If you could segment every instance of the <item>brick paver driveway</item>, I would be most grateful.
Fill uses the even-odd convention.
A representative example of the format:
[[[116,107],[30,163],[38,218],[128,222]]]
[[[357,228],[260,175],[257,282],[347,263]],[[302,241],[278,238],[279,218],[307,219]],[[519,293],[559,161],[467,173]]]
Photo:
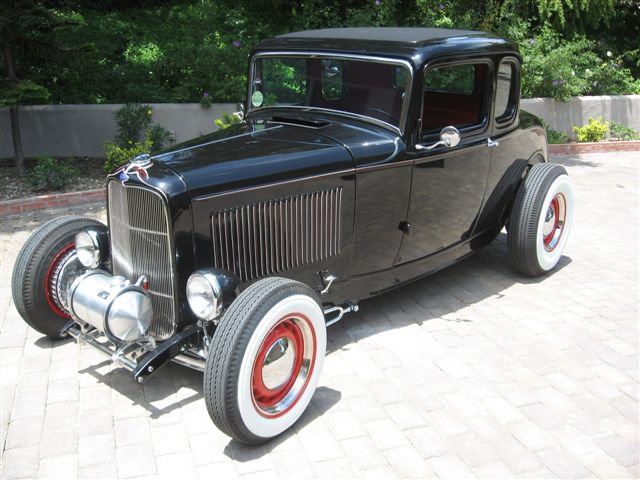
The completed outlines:
[[[98,352],[70,341],[53,344],[23,324],[10,300],[10,273],[19,247],[34,227],[53,215],[43,213],[19,219],[2,219],[2,356],[1,360],[3,479],[23,477],[94,478],[164,477],[169,478],[355,478],[359,477],[402,478],[509,478],[633,478],[638,476],[638,191],[640,154],[620,153],[555,158],[566,166],[575,184],[577,203],[574,230],[559,268],[548,277],[532,280],[513,274],[506,262],[506,235],[471,259],[408,287],[362,303],[360,312],[329,328],[329,351],[320,387],[307,413],[292,431],[262,448],[248,448],[230,441],[209,422],[202,396],[201,374],[173,365],[160,371],[143,386],[134,383],[126,370],[112,367]],[[103,209],[83,208],[79,212],[103,219]]]

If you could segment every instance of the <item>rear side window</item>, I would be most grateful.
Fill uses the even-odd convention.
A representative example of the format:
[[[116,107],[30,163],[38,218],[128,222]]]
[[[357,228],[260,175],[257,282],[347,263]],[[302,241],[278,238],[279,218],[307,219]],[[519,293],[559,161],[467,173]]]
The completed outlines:
[[[495,117],[498,122],[503,122],[509,120],[515,112],[517,96],[516,73],[516,64],[511,60],[503,60],[499,66],[497,74],[497,81],[495,99]]]
[[[454,126],[460,130],[470,130],[481,127],[485,122],[487,115],[487,89],[490,79],[488,64],[483,62],[458,64],[438,66],[427,70],[425,75],[423,113],[422,123],[423,127],[423,134],[429,135],[440,131],[443,127]]]

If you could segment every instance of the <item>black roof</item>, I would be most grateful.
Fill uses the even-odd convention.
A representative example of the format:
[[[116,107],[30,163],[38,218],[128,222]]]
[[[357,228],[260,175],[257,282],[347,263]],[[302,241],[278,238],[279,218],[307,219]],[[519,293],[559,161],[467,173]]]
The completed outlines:
[[[411,28],[389,27],[360,27],[358,28],[335,28],[303,31],[290,33],[278,36],[278,38],[305,38],[328,39],[357,40],[366,40],[374,42],[390,42],[411,44],[415,46],[419,45],[423,45],[433,40],[454,37],[483,36],[487,36],[488,34],[478,31],[435,28]]]
[[[312,30],[289,33],[264,40],[256,47],[256,51],[271,50],[333,52],[388,56],[403,58],[416,65],[435,57],[461,54],[463,55],[482,52],[503,53],[517,53],[516,47],[503,38],[484,32],[479,31],[433,28],[360,27],[358,28],[339,28]]]

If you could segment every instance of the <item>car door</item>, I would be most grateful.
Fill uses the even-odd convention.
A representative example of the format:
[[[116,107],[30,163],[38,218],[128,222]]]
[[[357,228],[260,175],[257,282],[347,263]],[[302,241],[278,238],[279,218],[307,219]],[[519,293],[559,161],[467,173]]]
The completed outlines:
[[[422,111],[420,121],[420,141],[423,146],[429,147],[438,141],[441,129],[447,126],[455,126],[461,134],[460,143],[454,147],[443,146],[416,152],[413,167],[410,203],[407,218],[408,225],[396,263],[400,264],[424,257],[466,240],[471,236],[478,217],[485,190],[490,160],[489,137],[489,115],[492,87],[493,65],[488,59],[478,58],[455,62],[442,62],[426,66],[423,83]]]

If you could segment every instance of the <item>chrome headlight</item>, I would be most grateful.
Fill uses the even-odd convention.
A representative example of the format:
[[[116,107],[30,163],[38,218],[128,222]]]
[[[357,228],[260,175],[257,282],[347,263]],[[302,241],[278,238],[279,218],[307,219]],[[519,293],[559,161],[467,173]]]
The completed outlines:
[[[76,234],[75,242],[75,246],[78,259],[82,265],[88,268],[96,268],[99,266],[101,257],[100,246],[96,232],[89,230],[82,230]]]
[[[223,308],[235,298],[238,283],[237,279],[227,272],[214,269],[198,270],[188,278],[186,289],[187,299],[190,308],[197,317],[204,320],[213,320],[219,317],[222,312]]]

